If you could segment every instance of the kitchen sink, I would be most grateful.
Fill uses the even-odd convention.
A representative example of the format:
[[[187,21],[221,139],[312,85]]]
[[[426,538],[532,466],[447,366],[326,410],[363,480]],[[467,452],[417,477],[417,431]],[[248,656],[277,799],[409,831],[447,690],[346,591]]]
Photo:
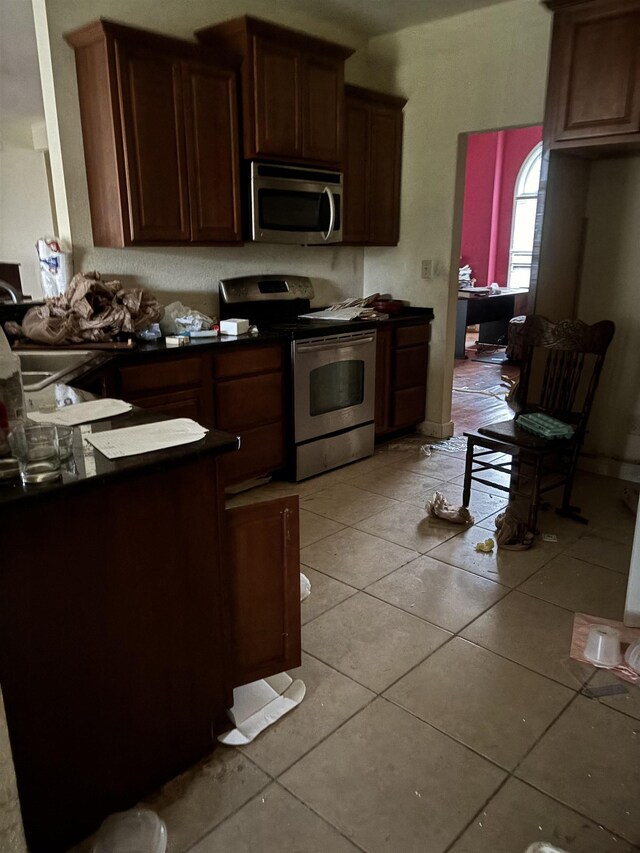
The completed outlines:
[[[31,350],[18,353],[21,363],[23,386],[25,391],[38,391],[54,383],[62,380],[83,365],[87,365],[99,355],[94,351],[80,350],[67,351],[51,350]]]

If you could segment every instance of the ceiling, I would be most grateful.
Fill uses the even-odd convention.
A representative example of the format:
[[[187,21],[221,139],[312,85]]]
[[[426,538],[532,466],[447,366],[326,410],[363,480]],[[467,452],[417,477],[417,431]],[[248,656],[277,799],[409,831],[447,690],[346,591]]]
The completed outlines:
[[[367,38],[499,3],[506,0],[279,0],[279,5],[304,12],[308,16],[323,21],[337,22]],[[43,118],[43,110],[31,0],[0,0],[0,123],[15,118]]]
[[[323,20],[338,21],[368,37],[394,32],[412,26],[459,14],[499,3],[506,0],[304,0],[305,12],[311,16]]]

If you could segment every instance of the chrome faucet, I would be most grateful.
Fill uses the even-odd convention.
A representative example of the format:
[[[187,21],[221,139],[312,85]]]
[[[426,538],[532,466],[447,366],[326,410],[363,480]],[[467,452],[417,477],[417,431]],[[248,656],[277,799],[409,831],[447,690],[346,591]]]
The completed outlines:
[[[0,280],[0,289],[7,291],[9,294],[13,303],[16,304],[22,300],[23,295],[20,290],[17,289],[13,286],[4,280]]]

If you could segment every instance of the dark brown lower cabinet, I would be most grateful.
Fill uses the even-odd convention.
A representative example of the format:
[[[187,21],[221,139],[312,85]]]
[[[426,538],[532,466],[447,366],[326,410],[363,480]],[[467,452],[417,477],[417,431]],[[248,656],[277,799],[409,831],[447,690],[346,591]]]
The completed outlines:
[[[377,329],[376,379],[376,404],[375,427],[376,439],[380,439],[391,433],[413,427],[425,420],[428,355],[428,344],[430,337],[430,323],[423,322],[412,325],[390,325]]]
[[[219,456],[205,454],[75,484],[30,500],[16,501],[2,507],[2,556],[0,576],[0,676],[27,840],[32,853],[60,853],[94,831],[109,813],[129,808],[214,750],[216,733],[225,725],[234,686],[300,665],[298,497],[235,508],[225,513]],[[26,535],[36,519],[38,535]]]
[[[139,407],[170,416],[192,418],[207,427],[220,429],[240,437],[240,450],[225,457],[222,463],[225,484],[230,485],[267,475],[285,467],[285,401],[283,343],[256,344],[251,346],[223,346],[202,352],[182,352],[139,355],[129,354],[121,359],[113,370],[106,389],[108,396],[119,397]]]
[[[294,496],[226,510],[227,570],[229,575],[233,685],[238,686],[301,665],[299,562],[299,528],[298,497]]]

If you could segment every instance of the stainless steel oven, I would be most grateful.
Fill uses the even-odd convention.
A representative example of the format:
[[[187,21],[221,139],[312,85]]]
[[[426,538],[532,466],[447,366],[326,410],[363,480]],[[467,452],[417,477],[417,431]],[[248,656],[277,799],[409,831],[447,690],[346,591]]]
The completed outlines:
[[[314,292],[311,280],[303,276],[266,274],[220,280],[220,318],[245,317],[262,330],[290,338],[291,360],[286,373],[288,381],[288,474],[296,480],[301,480],[370,455],[374,452],[375,381],[376,341],[375,322],[358,320],[349,322],[320,320],[308,316]]]
[[[371,454],[374,448],[374,430],[376,331],[336,334],[293,341],[294,417],[294,438],[296,446],[296,479],[299,480],[320,472]]]

